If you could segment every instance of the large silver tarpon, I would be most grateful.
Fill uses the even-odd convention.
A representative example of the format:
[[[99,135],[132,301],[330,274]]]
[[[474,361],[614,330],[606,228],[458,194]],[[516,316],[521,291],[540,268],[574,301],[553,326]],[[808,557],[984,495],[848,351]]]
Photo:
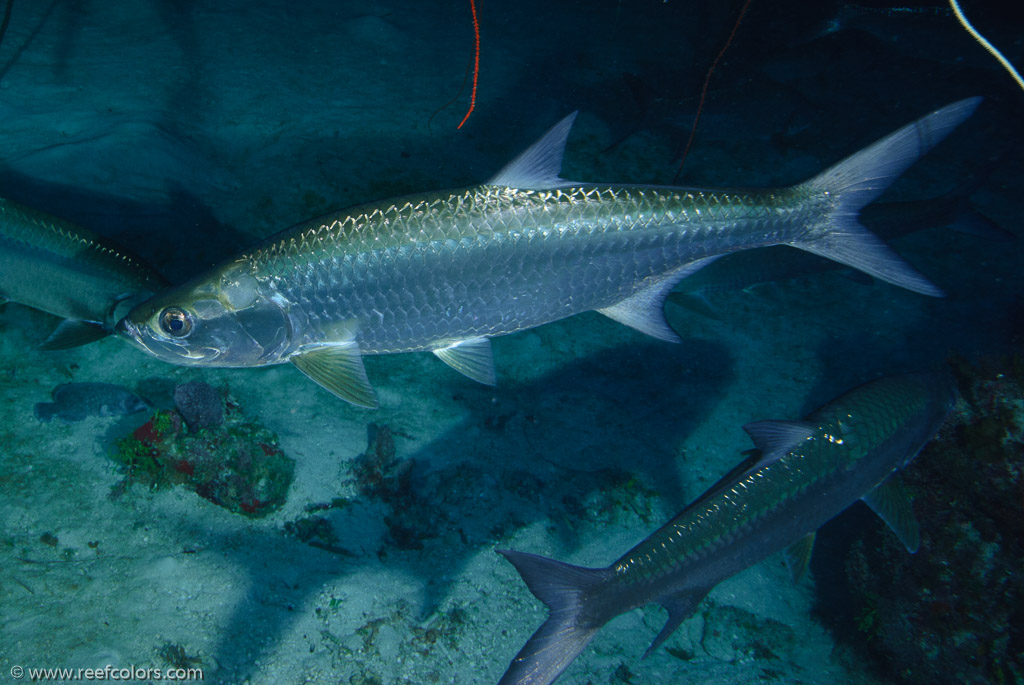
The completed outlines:
[[[567,117],[487,183],[470,188],[413,195],[355,207],[292,227],[191,281],[136,307],[118,325],[119,332],[149,353],[173,363],[203,366],[247,367],[290,362],[327,389],[355,404],[374,407],[375,397],[363,368],[362,355],[429,350],[458,371],[487,384],[495,381],[489,339],[593,310],[661,339],[679,340],[663,318],[662,303],[674,284],[725,254],[768,245],[789,245],[834,259],[896,285],[929,295],[942,293],[857,222],[858,211],[878,196],[904,170],[974,111],[978,97],[949,105],[901,129],[800,185],[774,190],[709,190],[678,187],[607,185],[567,181],[558,177],[566,140],[575,115]]]

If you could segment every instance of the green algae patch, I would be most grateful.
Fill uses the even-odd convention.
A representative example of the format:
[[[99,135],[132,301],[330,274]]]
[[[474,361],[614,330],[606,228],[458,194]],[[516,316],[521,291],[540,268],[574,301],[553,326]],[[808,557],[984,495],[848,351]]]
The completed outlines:
[[[131,484],[141,484],[152,489],[181,486],[234,513],[254,518],[262,517],[279,509],[285,501],[294,473],[294,461],[280,449],[277,437],[272,431],[248,418],[230,397],[222,396],[224,412],[222,424],[191,431],[178,410],[159,410],[130,435],[115,442],[112,458],[121,465],[125,477],[113,488],[112,497],[119,497]]]

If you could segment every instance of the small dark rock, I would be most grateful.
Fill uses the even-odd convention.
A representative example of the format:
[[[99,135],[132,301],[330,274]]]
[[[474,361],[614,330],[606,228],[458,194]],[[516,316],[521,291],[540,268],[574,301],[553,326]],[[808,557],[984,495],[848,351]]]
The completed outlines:
[[[177,385],[174,392],[174,400],[178,410],[185,421],[190,431],[194,432],[206,428],[220,427],[224,420],[224,411],[223,402],[220,392],[211,386],[201,381],[192,381]]]

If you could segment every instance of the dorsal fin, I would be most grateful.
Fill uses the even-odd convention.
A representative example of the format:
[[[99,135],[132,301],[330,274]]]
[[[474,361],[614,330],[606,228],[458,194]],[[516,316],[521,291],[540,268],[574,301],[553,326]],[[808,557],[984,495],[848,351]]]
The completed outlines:
[[[764,420],[746,424],[742,427],[747,433],[761,452],[761,458],[758,466],[764,465],[780,458],[792,450],[803,441],[812,437],[816,429],[814,425],[804,421],[782,420]]]
[[[509,163],[491,179],[487,183],[491,185],[506,186],[515,188],[541,190],[568,186],[574,183],[559,177],[567,139],[578,112],[573,112],[558,123],[536,142]]]

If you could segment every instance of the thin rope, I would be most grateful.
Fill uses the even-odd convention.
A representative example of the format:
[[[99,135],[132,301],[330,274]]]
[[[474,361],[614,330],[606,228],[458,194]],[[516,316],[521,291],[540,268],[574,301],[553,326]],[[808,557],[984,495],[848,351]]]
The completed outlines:
[[[1021,88],[1024,89],[1024,80],[1012,65],[1003,55],[1000,51],[996,48],[973,27],[962,12],[957,0],[950,0],[950,5],[959,22],[972,37],[994,57],[995,57]]]
[[[474,56],[473,77],[470,106],[464,117],[457,127],[457,129],[461,129],[474,110],[477,92],[479,69],[480,47],[480,33],[475,0],[470,0],[471,6],[475,41],[474,42],[475,51]]]
[[[676,183],[681,173],[689,151],[692,145],[705,101],[710,80],[715,69],[731,43],[752,0],[746,0],[725,43],[711,65],[706,74],[701,93],[696,115],[685,147],[680,162],[671,183]]]

